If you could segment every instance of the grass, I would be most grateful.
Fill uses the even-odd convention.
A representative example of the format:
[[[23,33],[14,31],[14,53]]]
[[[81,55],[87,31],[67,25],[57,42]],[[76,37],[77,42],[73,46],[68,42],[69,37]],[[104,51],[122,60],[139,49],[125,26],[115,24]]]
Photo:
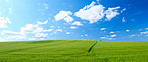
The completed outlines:
[[[98,43],[94,46],[90,52],[89,54],[88,52],[89,48],[95,43],[95,41],[81,40],[47,40],[45,41],[32,41],[14,42],[0,42],[0,62],[148,62],[148,42],[144,42],[120,41],[98,41]]]

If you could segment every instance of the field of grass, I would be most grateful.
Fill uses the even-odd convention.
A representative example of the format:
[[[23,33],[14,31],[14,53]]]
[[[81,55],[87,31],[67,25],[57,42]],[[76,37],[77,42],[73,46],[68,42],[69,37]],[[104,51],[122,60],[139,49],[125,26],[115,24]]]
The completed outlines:
[[[0,62],[148,62],[148,42],[141,42],[127,41],[98,41],[98,42],[88,54],[89,47],[90,48],[95,42],[96,41],[82,40],[47,40],[45,41],[30,41],[12,42],[0,42]]]

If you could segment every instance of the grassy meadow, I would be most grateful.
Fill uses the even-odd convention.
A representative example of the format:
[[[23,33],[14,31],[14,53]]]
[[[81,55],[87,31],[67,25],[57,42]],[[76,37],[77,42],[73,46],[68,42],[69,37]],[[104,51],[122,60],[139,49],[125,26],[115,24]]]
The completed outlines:
[[[92,49],[88,54],[89,47],[90,48],[95,42],[96,41],[84,40],[46,40],[42,41],[29,41],[11,42],[0,42],[0,62],[148,62],[148,42],[144,42],[128,41],[98,41],[98,42]]]

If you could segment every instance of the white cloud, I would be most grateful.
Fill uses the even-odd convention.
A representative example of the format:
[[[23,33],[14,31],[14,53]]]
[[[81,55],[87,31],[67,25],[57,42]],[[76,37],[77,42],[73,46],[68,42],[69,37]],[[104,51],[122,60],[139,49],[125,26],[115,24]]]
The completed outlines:
[[[66,32],[66,34],[70,34],[70,32]]]
[[[53,30],[51,29],[47,29],[49,30],[45,29],[44,31],[43,27],[39,26],[42,24],[46,24],[47,22],[46,20],[45,22],[41,23],[43,22],[38,22],[38,23],[34,25],[32,24],[27,24],[25,25],[27,26],[21,27],[19,32],[16,32],[4,30],[1,32],[2,36],[6,38],[7,39],[21,39],[26,38],[27,35],[30,34],[32,35],[33,34],[37,37],[45,37],[48,35],[41,32],[48,32]]]
[[[111,8],[106,9],[108,10],[103,9],[106,8],[104,6],[100,4],[96,5],[96,2],[93,1],[90,5],[87,5],[78,11],[76,12],[74,12],[74,16],[79,17],[83,20],[87,20],[91,23],[96,23],[94,22],[103,21],[101,19],[105,18],[104,17],[104,15],[106,19],[104,20],[109,20],[109,21],[113,18],[120,14],[118,10],[120,7],[119,6]],[[62,20],[66,20],[64,21],[69,22],[73,21],[73,18],[69,16],[73,14],[72,13],[71,11],[60,11],[59,13],[54,16],[55,20],[57,21]],[[121,13],[127,9],[125,8],[122,10],[120,10]],[[95,0],[99,3],[100,0]]]
[[[111,36],[111,37],[115,37],[117,35],[114,34],[112,35]]]
[[[45,3],[41,3],[43,4],[42,5],[47,6],[49,5]]]
[[[60,28],[60,26],[56,27],[59,28]]]
[[[47,29],[43,30],[43,32],[50,32],[54,30],[52,29]]]
[[[49,34],[52,35],[58,32],[62,32],[62,29],[58,29],[54,31],[54,33]]]
[[[111,34],[115,33],[111,31],[110,34]]]
[[[88,36],[86,33],[85,36]]]
[[[116,7],[114,8],[107,8],[109,9],[104,12],[106,15],[107,20],[110,20],[114,17],[120,14],[116,11],[119,11],[117,9],[121,8],[120,7]]]
[[[48,36],[47,32],[46,34],[42,33],[39,33],[35,34],[35,37],[47,37]]]
[[[4,30],[1,32],[2,36],[5,35],[10,34],[21,35],[22,35],[22,34],[18,32],[14,32],[6,30]]]
[[[71,26],[70,28],[72,29],[76,29],[78,27]]]
[[[43,24],[47,24],[48,22],[48,20],[44,21],[46,22],[42,22],[38,21],[37,24],[42,25]]]
[[[145,35],[147,38],[148,34],[148,31],[144,31],[146,32],[140,32],[141,35]]]
[[[89,5],[86,6],[82,9],[88,9],[94,6],[96,3],[94,1]]]
[[[48,7],[45,7],[45,9],[48,9]]]
[[[56,33],[57,31],[62,32],[62,29],[58,29],[57,28]]]
[[[72,12],[70,11],[61,11],[53,17],[56,19],[54,20],[58,21],[63,19],[69,16],[70,15],[72,15]]]
[[[106,39],[106,37],[100,37],[100,39]]]
[[[126,30],[126,32],[129,32],[131,30]]]
[[[101,1],[99,0],[95,0],[99,3]]]
[[[128,37],[133,37],[137,35],[135,34],[131,35]]]
[[[102,28],[99,30],[106,30],[106,28]]]
[[[106,38],[109,40],[113,40],[113,38]]]
[[[46,38],[42,38],[39,40],[44,40]]]
[[[83,20],[87,20],[91,22],[89,23],[94,23],[103,18],[104,17],[103,10],[104,12],[104,8],[103,5],[94,5],[97,3],[93,2],[91,4],[86,6],[82,9],[81,9],[77,12],[74,13],[75,16],[79,17]]]
[[[29,38],[29,40],[35,40],[37,38]]]
[[[125,7],[121,12],[121,13],[127,9]]]
[[[102,39],[113,40],[113,38],[109,38],[108,36],[106,37],[100,37],[100,39]]]
[[[76,21],[73,23],[71,24],[74,25],[82,26],[84,25],[80,23],[82,22]]]
[[[148,30],[148,28],[145,28],[145,30]]]
[[[50,26],[52,28],[55,26]]]
[[[146,32],[140,32],[140,34],[148,34],[148,31],[144,31]]]
[[[22,39],[26,38],[26,35],[23,34],[19,32],[14,32],[6,30],[3,30],[1,33],[4,38],[7,39]]]
[[[10,35],[5,38],[7,39],[22,39],[26,38],[26,36],[18,35]]]
[[[2,28],[9,27],[5,24],[11,24],[11,22],[8,17],[0,17],[0,28]]]
[[[68,16],[63,19],[67,22],[72,22],[73,20],[73,18],[69,16]]]
[[[24,27],[21,27],[20,32],[25,34],[28,33],[38,33],[43,31],[43,28],[38,26],[39,25],[28,24]]]
[[[122,20],[122,22],[125,22],[125,17],[123,17]]]
[[[94,23],[100,20],[101,21],[100,19],[103,19],[105,15],[107,21],[108,19],[110,22],[110,20],[118,15],[119,15],[118,9],[121,8],[119,6],[111,8],[109,8],[106,10],[103,9],[106,8],[102,5],[101,4],[97,5],[94,5],[97,3],[93,2],[91,4],[84,7],[77,12],[74,13],[75,16],[79,17],[83,20],[87,20],[91,23]],[[127,9],[123,9],[122,12],[125,10]],[[99,0],[98,0],[98,4],[99,2]]]

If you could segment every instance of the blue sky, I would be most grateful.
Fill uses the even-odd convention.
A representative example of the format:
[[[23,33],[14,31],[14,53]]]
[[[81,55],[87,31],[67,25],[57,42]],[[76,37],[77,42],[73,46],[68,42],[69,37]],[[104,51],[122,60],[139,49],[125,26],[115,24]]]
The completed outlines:
[[[37,40],[96,40],[117,41],[148,41],[148,12],[148,1],[146,0],[116,0],[118,1],[112,0],[51,0],[0,0],[0,41],[16,41]]]

